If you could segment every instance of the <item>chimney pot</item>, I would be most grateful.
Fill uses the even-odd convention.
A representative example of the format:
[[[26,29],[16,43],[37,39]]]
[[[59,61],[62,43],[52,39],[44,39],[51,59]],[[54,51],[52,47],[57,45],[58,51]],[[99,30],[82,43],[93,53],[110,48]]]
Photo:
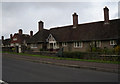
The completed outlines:
[[[78,16],[75,12],[73,15],[73,28],[76,28],[78,24]]]
[[[38,25],[39,31],[43,30],[44,24],[44,22],[40,21],[39,20]]]

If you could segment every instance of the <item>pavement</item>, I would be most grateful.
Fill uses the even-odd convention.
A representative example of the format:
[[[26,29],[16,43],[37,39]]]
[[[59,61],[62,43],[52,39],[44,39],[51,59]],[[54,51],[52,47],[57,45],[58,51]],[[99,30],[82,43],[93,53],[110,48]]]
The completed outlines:
[[[3,53],[2,56],[12,57],[18,59],[28,60],[34,62],[41,63],[50,64],[62,66],[72,67],[76,68],[80,68],[94,70],[108,72],[118,73],[120,69],[119,70],[119,65],[117,64],[103,63],[90,62],[80,61],[65,60],[61,60],[48,58],[35,57],[31,56],[18,55],[14,54]]]

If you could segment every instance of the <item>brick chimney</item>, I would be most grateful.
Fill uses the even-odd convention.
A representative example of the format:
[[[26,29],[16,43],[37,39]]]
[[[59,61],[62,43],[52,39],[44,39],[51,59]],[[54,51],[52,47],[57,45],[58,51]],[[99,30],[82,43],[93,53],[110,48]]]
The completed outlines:
[[[10,34],[10,39],[12,39],[12,34]]]
[[[44,22],[40,21],[39,20],[38,25],[39,31],[43,30],[44,24]]]
[[[104,9],[103,8],[104,12],[104,24],[109,24],[109,10],[106,5]]]
[[[34,36],[33,35],[33,31],[30,31],[30,37]]]
[[[22,29],[19,29],[19,34],[22,34],[23,33]]]
[[[4,40],[4,36],[1,37],[2,41]]]
[[[75,12],[73,15],[73,28],[76,28],[78,24],[78,16]]]

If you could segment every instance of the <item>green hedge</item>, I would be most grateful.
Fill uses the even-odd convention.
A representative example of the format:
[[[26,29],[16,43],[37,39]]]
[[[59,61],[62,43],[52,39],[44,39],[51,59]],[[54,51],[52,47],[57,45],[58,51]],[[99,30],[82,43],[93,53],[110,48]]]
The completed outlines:
[[[112,61],[119,61],[120,56],[114,56],[110,55],[108,56],[102,53],[98,53],[96,52],[92,53],[86,52],[64,52],[62,57],[67,58],[73,58],[82,59],[95,60],[99,60]],[[105,56],[102,56],[103,55]]]
[[[68,58],[76,58],[83,59],[85,54],[86,53],[78,52],[64,52],[63,55],[63,57]]]

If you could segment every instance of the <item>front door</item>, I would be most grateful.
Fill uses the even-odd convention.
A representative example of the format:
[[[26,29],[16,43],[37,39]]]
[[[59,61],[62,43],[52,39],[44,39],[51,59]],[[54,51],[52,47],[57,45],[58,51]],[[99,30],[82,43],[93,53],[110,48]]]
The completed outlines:
[[[44,51],[45,50],[47,49],[47,44],[45,43],[44,42],[42,47]]]
[[[50,49],[53,49],[53,43],[50,43]]]

